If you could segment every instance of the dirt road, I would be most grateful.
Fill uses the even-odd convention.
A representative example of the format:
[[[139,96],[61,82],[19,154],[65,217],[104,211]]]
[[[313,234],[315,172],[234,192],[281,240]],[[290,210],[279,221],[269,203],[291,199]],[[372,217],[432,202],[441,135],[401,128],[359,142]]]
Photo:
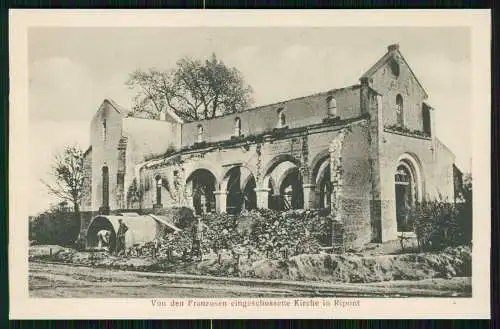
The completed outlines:
[[[154,298],[167,297],[178,298],[183,297],[214,298],[249,297],[393,297],[418,296],[463,297],[471,295],[470,278],[438,279],[415,281],[400,281],[366,284],[359,284],[304,282],[272,282],[264,280],[235,279],[174,275],[162,273],[141,272],[114,270],[66,265],[60,265],[30,262],[29,271],[29,283],[30,297],[85,297],[96,298],[145,297]]]

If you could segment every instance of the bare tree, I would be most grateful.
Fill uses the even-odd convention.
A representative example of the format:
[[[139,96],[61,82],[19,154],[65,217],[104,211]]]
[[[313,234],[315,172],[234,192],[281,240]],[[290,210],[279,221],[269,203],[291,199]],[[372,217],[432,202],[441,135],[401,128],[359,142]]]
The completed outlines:
[[[79,204],[82,195],[83,177],[83,152],[78,146],[66,146],[62,152],[58,153],[54,156],[54,162],[52,166],[50,174],[54,179],[54,184],[50,184],[42,180],[42,182],[48,189],[49,193],[65,201],[72,203],[75,213],[79,213]]]
[[[252,104],[252,88],[246,84],[240,72],[235,68],[229,68],[212,53],[211,59],[205,61],[197,60],[186,57],[181,59],[177,63],[176,68],[168,71],[163,71],[153,68],[146,71],[138,70],[131,73],[126,84],[137,92],[134,98],[134,107],[131,115],[157,119],[164,108],[169,108],[182,117],[192,121],[207,119],[226,114],[243,111]]]

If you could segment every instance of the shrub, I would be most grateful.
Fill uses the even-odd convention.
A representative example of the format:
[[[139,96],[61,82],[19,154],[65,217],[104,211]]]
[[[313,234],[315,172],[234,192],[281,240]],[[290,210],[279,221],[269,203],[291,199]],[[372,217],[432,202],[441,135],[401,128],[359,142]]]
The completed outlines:
[[[323,242],[327,244],[331,243],[331,220],[327,212],[302,210],[283,212],[262,209],[243,212],[239,215],[219,214],[205,214],[202,219],[203,223],[207,225],[201,247],[203,254],[216,253],[220,258],[224,250],[230,253],[235,261],[241,258],[264,258],[281,260],[295,255],[309,253],[318,253]],[[160,242],[160,246],[157,255],[162,258],[169,256],[171,260],[181,257],[186,258],[190,257],[192,246],[192,227],[194,223],[189,215],[186,225],[181,225],[184,231],[164,235]],[[142,256],[151,254],[152,244],[147,244],[141,251]]]
[[[460,190],[460,202],[456,203],[459,211],[457,219],[457,225],[459,228],[459,233],[458,240],[463,244],[469,244],[472,240],[472,233],[473,227],[472,220],[473,216],[472,197],[473,196],[472,189],[472,179],[470,174],[464,175],[464,180]]]
[[[57,208],[54,208],[39,215],[32,219],[29,224],[29,239],[35,241],[39,244],[53,244],[62,246],[73,247],[79,235],[80,229],[80,218],[78,214]]]
[[[205,217],[204,221],[209,227],[205,249],[209,249],[217,253],[224,249],[231,251],[234,257],[245,255],[249,257],[260,255],[272,259],[278,259],[304,253],[318,253],[322,242],[327,244],[331,242],[331,219],[316,211],[306,211],[302,210],[283,212],[261,209],[243,213],[238,216],[212,214]]]
[[[450,246],[468,244],[471,242],[472,220],[472,207],[465,203],[452,203],[440,200],[434,201],[423,201],[410,210],[410,220],[417,238],[418,245],[421,250],[430,251],[440,250]]]

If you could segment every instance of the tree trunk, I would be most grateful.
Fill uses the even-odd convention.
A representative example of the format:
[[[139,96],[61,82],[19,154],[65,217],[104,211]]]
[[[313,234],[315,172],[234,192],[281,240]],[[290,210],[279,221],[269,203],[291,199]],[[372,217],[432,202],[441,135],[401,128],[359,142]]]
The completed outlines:
[[[79,214],[79,206],[78,201],[73,201],[74,205],[74,210],[75,214]]]

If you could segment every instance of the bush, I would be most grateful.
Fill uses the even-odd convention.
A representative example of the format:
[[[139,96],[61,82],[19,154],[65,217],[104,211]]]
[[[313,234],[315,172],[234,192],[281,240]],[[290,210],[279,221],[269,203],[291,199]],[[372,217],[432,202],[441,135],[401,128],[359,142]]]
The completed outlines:
[[[306,211],[302,210],[283,212],[261,209],[242,213],[238,216],[210,214],[205,217],[204,221],[209,227],[203,248],[205,250],[210,250],[219,253],[224,249],[231,251],[234,257],[245,256],[249,258],[258,255],[271,259],[281,259],[304,253],[318,253],[322,243],[329,244],[331,239],[331,219],[318,211]]]
[[[224,251],[230,252],[235,260],[242,258],[249,258],[258,259],[262,258],[277,259],[282,259],[305,253],[318,253],[323,241],[328,245],[331,241],[331,220],[324,212],[299,210],[286,212],[280,212],[269,210],[254,210],[243,212],[239,215],[217,214],[204,214],[202,221],[207,225],[201,247],[203,255],[212,253],[221,256]],[[172,260],[180,258],[188,258],[191,252],[192,244],[192,227],[194,223],[189,219],[183,227],[183,231],[164,235],[160,242],[158,256],[162,258],[168,257]],[[151,245],[144,246],[141,254],[145,255],[150,253]]]
[[[80,229],[80,219],[78,214],[56,208],[45,212],[32,219],[29,224],[29,239],[36,241],[37,244],[47,244],[73,247],[79,235]]]
[[[410,221],[416,235],[418,244],[421,250],[430,251],[441,250],[447,247],[467,244],[471,244],[472,230],[472,207],[470,203],[452,203],[441,200],[435,201],[426,201],[416,204],[414,208],[410,210]]]

